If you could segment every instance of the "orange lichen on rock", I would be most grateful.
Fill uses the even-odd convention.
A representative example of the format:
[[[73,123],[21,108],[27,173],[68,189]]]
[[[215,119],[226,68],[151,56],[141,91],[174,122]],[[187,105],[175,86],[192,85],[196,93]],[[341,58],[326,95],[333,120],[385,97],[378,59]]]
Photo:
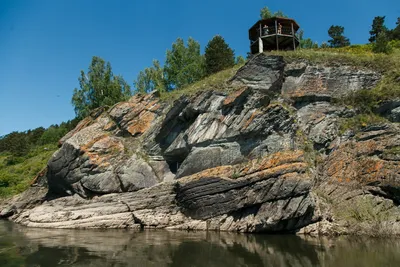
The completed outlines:
[[[246,129],[252,122],[257,115],[262,114],[262,112],[258,110],[255,110],[251,115],[249,119],[248,119],[243,127],[243,129]]]
[[[102,135],[92,140],[86,145],[80,147],[81,151],[83,151],[85,155],[87,155],[91,164],[98,166],[106,167],[110,165],[109,159],[123,152],[124,148],[123,144],[118,140],[107,135]]]
[[[231,94],[226,97],[223,103],[223,105],[227,106],[233,104],[235,100],[247,91],[249,89],[246,87],[240,88],[242,89],[237,90]]]
[[[261,160],[255,159],[248,162],[231,166],[221,166],[205,170],[200,172],[180,179],[183,182],[204,178],[209,178],[218,177],[222,179],[236,179],[241,178],[248,179],[263,178],[275,176],[286,175],[283,177],[289,178],[294,176],[287,175],[290,173],[304,173],[308,165],[304,161],[304,151],[286,151],[284,152],[278,152]]]
[[[149,111],[145,111],[140,114],[140,115],[130,122],[128,127],[127,128],[128,132],[132,135],[135,136],[139,134],[142,134],[147,131],[150,127],[152,123],[155,118],[155,114]]]
[[[380,154],[384,151],[387,144],[387,140],[375,141],[377,140],[367,140],[360,142],[349,142],[340,146],[337,150],[332,153],[325,164],[325,175],[333,181],[336,181],[340,183],[356,181],[363,185],[365,185],[376,182],[383,183],[390,183],[394,181],[398,171],[400,168],[400,163],[396,161],[388,161],[375,156]]]

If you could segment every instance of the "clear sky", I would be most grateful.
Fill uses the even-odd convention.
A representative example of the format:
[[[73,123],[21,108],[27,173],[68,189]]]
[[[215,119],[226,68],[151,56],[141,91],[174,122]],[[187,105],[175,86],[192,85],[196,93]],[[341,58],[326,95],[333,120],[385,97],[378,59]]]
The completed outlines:
[[[30,1],[10,0],[0,0],[0,136],[13,131],[21,131],[62,122],[74,118],[73,108],[70,102],[73,89],[78,86],[78,77],[81,69],[87,70],[93,55],[99,56],[111,62],[114,74],[121,74],[131,85],[141,69],[150,65],[153,59],[164,61],[166,51],[179,36],[187,40],[190,36],[200,42],[203,50],[209,40],[216,34],[222,35],[230,46],[235,50],[236,54],[245,56],[249,45],[247,29],[259,19],[259,10],[266,5],[273,11],[281,10],[298,22],[305,32],[305,37],[309,37],[320,43],[328,39],[327,31],[331,24],[345,26],[345,34],[354,45],[368,42],[370,26],[375,16],[386,16],[386,23],[389,28],[394,28],[396,19],[400,16],[400,0],[337,0],[333,1],[315,0],[304,1],[220,0],[203,0],[199,1],[181,0],[124,1],[120,0],[35,0]]]

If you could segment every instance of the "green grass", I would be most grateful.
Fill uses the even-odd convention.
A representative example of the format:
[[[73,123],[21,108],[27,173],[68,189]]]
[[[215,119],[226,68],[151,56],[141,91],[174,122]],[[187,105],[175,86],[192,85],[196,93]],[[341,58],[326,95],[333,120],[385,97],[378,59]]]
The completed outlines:
[[[22,157],[14,157],[9,154],[4,153],[0,154],[0,198],[8,197],[22,192],[28,188],[33,178],[46,166],[47,162],[51,156],[57,149],[57,145],[46,145],[36,147],[30,150],[28,154]]]
[[[229,86],[228,82],[235,74],[239,68],[244,65],[236,65],[229,69],[224,70],[217,73],[209,76],[199,81],[192,84],[181,89],[177,89],[169,92],[161,93],[161,100],[171,102],[177,99],[183,95],[191,96],[201,91],[213,90],[218,91],[224,92],[228,92],[233,89]]]
[[[354,117],[341,119],[339,126],[339,133],[342,134],[348,130],[353,130],[358,131],[371,125],[373,125],[387,123],[387,120],[384,118],[372,113],[362,113],[355,116]]]
[[[372,48],[368,45],[357,45],[343,48],[307,49],[300,49],[293,51],[279,51],[265,52],[268,54],[283,56],[288,63],[298,60],[306,60],[312,63],[327,65],[348,65],[360,68],[366,68],[375,70],[384,73],[391,70],[400,68],[400,49],[394,49],[392,53],[388,55],[384,54],[378,54],[372,53]]]

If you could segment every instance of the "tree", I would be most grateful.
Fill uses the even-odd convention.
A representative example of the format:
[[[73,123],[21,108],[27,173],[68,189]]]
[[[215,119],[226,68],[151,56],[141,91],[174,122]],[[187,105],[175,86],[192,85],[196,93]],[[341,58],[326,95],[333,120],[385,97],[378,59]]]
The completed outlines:
[[[261,19],[267,19],[273,17],[280,17],[287,18],[288,16],[281,11],[279,10],[276,12],[272,13],[268,7],[263,7],[260,11],[260,15]]]
[[[313,41],[311,40],[313,39],[308,38],[306,39],[302,39],[300,42],[300,48],[307,49],[319,48],[318,47],[318,43]]]
[[[116,75],[114,76],[112,72],[111,64],[98,57],[94,56],[88,70],[87,74],[82,70],[79,79],[80,89],[75,88],[72,99],[72,104],[74,107],[77,117],[82,118],[87,116],[94,108],[104,106],[110,106],[120,101],[124,101],[131,96],[130,87],[121,76]]]
[[[234,52],[225,41],[223,37],[219,35],[214,36],[208,43],[205,49],[205,66],[206,74],[209,75],[231,67],[235,65],[235,59]]]
[[[387,33],[388,30],[384,24],[385,22],[385,16],[378,16],[374,18],[373,21],[371,28],[372,28],[369,33],[370,33],[369,43],[374,43],[376,40],[379,33],[383,32]]]
[[[299,44],[300,48],[305,49],[307,49],[318,48],[318,44],[310,39],[311,38],[304,39],[304,32],[305,31],[301,30],[297,33],[297,36],[299,40]]]
[[[145,93],[150,92],[155,90],[161,92],[167,91],[166,90],[166,83],[164,77],[164,69],[160,66],[160,62],[157,60],[153,60],[153,66],[148,68],[145,68],[142,72],[141,70],[137,78],[134,82],[137,91],[141,93]]]
[[[389,40],[386,32],[384,31],[383,31],[379,33],[373,46],[373,52],[376,53],[386,53],[386,54],[390,53],[392,49],[390,45],[389,44]]]
[[[400,17],[398,17],[397,20],[396,24],[397,26],[391,31],[390,35],[390,39],[393,40],[400,40]]]
[[[240,55],[236,57],[235,64],[238,65],[242,65],[246,63],[246,59],[242,56]]]
[[[181,88],[192,83],[197,81],[203,78],[205,73],[204,61],[204,57],[200,53],[200,44],[192,38],[188,38],[187,47],[185,45],[183,39],[179,38],[173,44],[171,50],[167,50],[165,66],[164,67],[164,72],[167,90],[172,90],[177,88]]]
[[[329,42],[331,47],[335,48],[348,46],[351,44],[350,43],[349,39],[344,36],[343,35],[344,31],[344,27],[340,26],[335,26],[333,25],[329,28],[328,33],[328,34],[331,38],[332,39],[327,41]]]
[[[263,19],[267,19],[273,17],[273,15],[271,11],[270,11],[268,7],[263,7],[260,11],[260,18]]]

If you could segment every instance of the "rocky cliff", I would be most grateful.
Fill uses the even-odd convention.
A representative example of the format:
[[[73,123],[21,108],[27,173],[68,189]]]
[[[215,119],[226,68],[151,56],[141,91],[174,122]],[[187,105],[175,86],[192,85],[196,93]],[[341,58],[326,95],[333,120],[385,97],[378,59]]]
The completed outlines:
[[[107,110],[101,109],[96,110],[60,141],[60,148],[49,161],[46,174],[37,180],[30,189],[21,196],[14,198],[2,214],[21,224],[34,227],[75,228],[149,228],[213,230],[248,232],[294,232],[314,234],[333,234],[361,232],[370,229],[383,233],[400,233],[400,162],[400,137],[398,123],[388,121],[342,132],[339,128],[343,119],[355,117],[357,110],[337,104],[333,99],[342,98],[356,90],[370,90],[381,80],[381,74],[371,70],[332,64],[315,64],[302,60],[287,62],[281,57],[260,54],[243,66],[221,91],[205,90],[193,95],[185,95],[171,103],[161,100],[156,93],[135,96],[126,102],[119,103]],[[383,110],[395,121],[390,110],[398,107],[389,105]]]

